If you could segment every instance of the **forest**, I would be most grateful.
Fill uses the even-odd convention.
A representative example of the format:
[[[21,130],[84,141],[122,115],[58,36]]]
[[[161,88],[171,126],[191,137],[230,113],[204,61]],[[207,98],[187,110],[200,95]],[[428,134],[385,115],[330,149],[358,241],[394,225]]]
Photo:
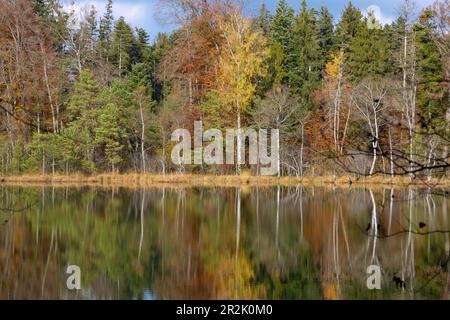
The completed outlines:
[[[0,0],[0,175],[45,174],[149,173],[154,174],[188,173],[217,175],[244,174],[259,175],[258,165],[174,165],[169,156],[174,145],[170,135],[178,128],[194,129],[194,122],[201,120],[205,128],[262,128],[280,130],[280,175],[300,177],[313,175],[408,176],[415,178],[445,177],[449,166],[450,117],[449,84],[450,71],[449,0],[438,0],[425,10],[417,10],[412,0],[405,0],[395,21],[384,26],[371,12],[365,14],[350,2],[339,17],[334,17],[326,7],[314,9],[304,0],[295,8],[280,0],[272,13],[262,4],[258,15],[249,16],[242,4],[229,0],[159,0],[157,13],[177,26],[173,32],[158,34],[152,43],[146,29],[133,27],[122,17],[114,17],[113,1],[109,0],[102,16],[94,6],[84,7],[81,12],[66,10],[58,0]]]

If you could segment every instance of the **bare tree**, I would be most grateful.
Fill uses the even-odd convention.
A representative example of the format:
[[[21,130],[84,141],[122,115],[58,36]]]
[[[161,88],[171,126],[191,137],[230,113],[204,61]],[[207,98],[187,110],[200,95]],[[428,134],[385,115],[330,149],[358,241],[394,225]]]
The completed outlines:
[[[69,15],[66,38],[64,40],[69,50],[73,53],[78,73],[80,73],[85,65],[91,62],[95,59],[96,47],[95,43],[96,21],[96,11],[94,6],[87,6],[78,11],[72,10]]]
[[[285,86],[275,86],[257,106],[255,112],[253,112],[253,117],[258,128],[273,129],[278,129],[280,132],[278,142],[280,155],[278,157],[279,161],[278,168],[279,175],[281,173],[280,166],[282,165],[290,167],[291,166],[288,162],[288,159],[283,159],[284,150],[288,143],[289,139],[293,137],[296,133],[294,129],[296,123],[304,123],[302,117],[298,117],[300,112],[300,101],[299,97],[291,95],[289,88]]]
[[[139,109],[139,115],[141,126],[141,140],[140,144],[141,148],[141,169],[142,173],[146,173],[146,167],[145,144],[145,123],[146,123],[144,107],[149,104],[149,100],[146,94],[145,89],[144,87],[140,87],[138,88],[137,88],[134,95],[135,95],[135,100],[138,105]]]
[[[34,13],[30,2],[25,0],[10,1],[2,0],[0,4],[0,106],[2,112],[1,116],[6,117],[4,128],[9,138],[6,166],[11,159],[16,147],[16,141],[28,141],[35,130],[45,132],[57,132],[57,114],[53,100],[55,77],[55,67],[53,63],[55,58],[49,35],[44,29],[40,20]],[[48,121],[52,124],[53,130],[47,129]]]
[[[355,89],[353,97],[353,102],[366,124],[370,134],[370,141],[372,148],[373,158],[369,173],[369,175],[373,175],[375,171],[380,139],[380,133],[381,127],[385,124],[383,121],[383,114],[386,110],[387,106],[384,99],[388,91],[388,85],[387,81],[381,80],[365,79]]]

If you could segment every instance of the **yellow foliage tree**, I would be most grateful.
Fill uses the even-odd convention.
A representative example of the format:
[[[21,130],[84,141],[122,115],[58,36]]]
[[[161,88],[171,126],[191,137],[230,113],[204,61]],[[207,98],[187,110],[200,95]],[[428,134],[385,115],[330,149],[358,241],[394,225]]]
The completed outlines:
[[[256,87],[256,77],[263,76],[267,73],[266,61],[269,56],[269,52],[266,38],[258,31],[252,30],[250,19],[243,16],[240,9],[233,7],[230,12],[219,19],[219,26],[224,40],[223,44],[222,53],[220,57],[220,67],[218,79],[218,85],[222,100],[224,105],[229,108],[233,108],[236,114],[237,136],[237,142],[236,173],[240,175],[240,166],[242,162],[241,152],[242,148],[242,143],[240,135],[241,129],[241,115],[249,106],[255,95]]]
[[[343,147],[347,130],[348,125],[348,121],[350,114],[348,114],[347,120],[345,126],[344,133],[341,133],[341,129],[342,123],[341,118],[342,106],[341,108],[342,100],[343,80],[344,56],[344,50],[340,49],[337,53],[332,54],[332,60],[326,64],[325,70],[327,82],[327,87],[332,91],[334,96],[333,100],[331,113],[333,116],[332,122],[333,136],[334,143],[336,152],[341,153],[343,152]]]
[[[332,58],[331,61],[326,64],[326,73],[327,77],[333,80],[335,80],[339,78],[342,73],[342,68],[344,60],[344,50],[340,48],[340,51],[336,53],[332,54]]]

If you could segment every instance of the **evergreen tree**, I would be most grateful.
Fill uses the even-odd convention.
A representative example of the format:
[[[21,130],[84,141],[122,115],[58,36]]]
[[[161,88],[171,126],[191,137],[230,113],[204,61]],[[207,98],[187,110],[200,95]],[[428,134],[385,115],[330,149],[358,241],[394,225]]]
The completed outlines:
[[[139,63],[134,65],[130,74],[128,78],[129,83],[133,91],[140,87],[144,87],[145,89],[146,94],[150,95],[152,91],[151,76],[151,72],[150,67],[148,64],[144,63]]]
[[[290,41],[292,34],[294,23],[294,10],[288,6],[285,0],[280,0],[274,16],[272,22],[271,28],[271,32],[269,38],[270,44],[276,43],[280,44],[284,52],[287,53],[290,45]]]
[[[148,33],[142,28],[136,28],[136,33],[137,37],[136,41],[139,48],[139,55],[144,63],[151,65],[151,50],[149,46],[149,41],[150,37]]]
[[[112,172],[116,172],[118,166],[123,160],[120,153],[123,148],[121,140],[124,136],[124,129],[120,122],[121,116],[120,111],[117,105],[113,103],[109,103],[99,110],[98,125],[95,131],[95,143],[104,149],[104,154],[106,162],[111,168]]]
[[[114,19],[113,16],[113,4],[112,0],[108,0],[106,6],[106,10],[104,16],[100,20],[98,33],[99,35],[99,46],[100,56],[108,62],[110,57],[112,46],[112,36]]]
[[[354,7],[350,1],[343,13],[339,22],[336,29],[336,42],[338,46],[342,48],[346,48],[351,43],[352,39],[356,37],[361,29],[363,22],[363,16],[361,12],[358,8]]]
[[[111,53],[112,62],[118,69],[119,78],[120,77],[132,70],[132,65],[137,63],[141,61],[141,57],[139,47],[134,35],[133,30],[130,25],[126,23],[123,17],[120,17],[115,26],[114,30]]]
[[[320,57],[322,60],[322,66],[323,68],[329,59],[330,59],[335,47],[334,28],[332,15],[326,7],[321,7],[317,23],[317,29],[319,37],[319,42],[321,54]]]
[[[445,83],[445,75],[444,70],[438,49],[433,42],[433,28],[438,27],[432,25],[427,18],[427,15],[431,15],[431,12],[425,11],[422,16],[421,23],[415,26],[417,53],[417,77],[418,81],[417,92],[417,105],[419,110],[420,122],[421,128],[429,132],[438,132],[443,135],[447,125],[446,120],[446,114],[449,103],[449,97],[448,84]]]
[[[168,36],[166,33],[159,32],[154,43],[150,48],[151,52],[151,58],[150,56],[151,64],[152,85],[153,91],[153,99],[159,102],[160,101],[164,100],[169,90],[169,85],[167,82],[168,75],[167,77],[167,66],[163,62],[164,58],[168,53],[173,45],[173,37]]]
[[[100,20],[99,35],[99,40],[101,41],[110,42],[111,40],[114,19],[113,16],[113,4],[112,0],[108,0],[106,6],[106,11],[104,15]]]
[[[136,28],[137,40],[140,46],[143,46],[148,47],[149,39],[150,38],[148,34],[145,30],[146,29],[140,28]]]
[[[292,61],[291,53],[291,44],[295,18],[294,15],[294,10],[288,6],[285,0],[280,0],[274,16],[272,20],[269,37],[269,43],[272,53],[273,51],[276,55],[275,59],[271,59],[269,68],[278,73],[272,75],[274,79],[279,79],[280,83],[287,83],[287,75],[290,68],[289,61]],[[282,69],[277,67],[282,66]],[[274,65],[275,62],[278,65]]]
[[[400,16],[391,24],[385,27],[386,36],[388,37],[389,49],[389,64],[391,68],[391,72],[396,75],[400,75],[404,66],[404,53],[402,52],[404,48],[404,42],[405,22],[404,17]]]
[[[389,69],[389,57],[388,59],[389,48],[388,37],[386,33],[383,29],[375,28],[376,29],[369,28],[367,23],[363,23],[357,33],[357,35],[351,42],[348,48],[347,59],[348,63],[346,69],[349,76],[352,81],[359,81],[366,77],[373,77],[385,75]],[[365,22],[373,17],[369,15]]]
[[[292,59],[289,65],[289,82],[295,94],[299,94],[306,106],[311,107],[311,95],[320,83],[321,63],[318,58],[320,55],[320,45],[317,33],[316,24],[315,13],[314,9],[307,9],[306,0],[303,0],[301,10],[296,18],[290,50],[292,53]]]
[[[86,70],[81,73],[80,78],[76,85],[68,106],[69,115],[71,120],[64,130],[63,136],[76,142],[69,145],[73,149],[67,151],[71,153],[69,158],[73,158],[78,169],[85,170],[91,172],[95,170],[94,154],[95,148],[95,130],[97,127],[97,114],[102,104],[99,95],[102,89],[99,83],[95,80],[91,71]]]

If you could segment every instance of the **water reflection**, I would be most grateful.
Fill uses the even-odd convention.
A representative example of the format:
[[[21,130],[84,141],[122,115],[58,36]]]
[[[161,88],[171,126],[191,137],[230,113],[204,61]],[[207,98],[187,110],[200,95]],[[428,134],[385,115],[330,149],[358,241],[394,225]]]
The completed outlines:
[[[0,299],[382,299],[449,299],[450,277],[449,273],[450,231],[448,207],[449,201],[442,190],[399,189],[343,189],[288,187],[258,188],[203,188],[181,189],[169,188],[142,190],[75,188],[23,188],[2,186],[0,203]],[[82,274],[82,290],[73,292],[66,289],[66,267],[73,264],[80,266]],[[367,290],[367,266],[380,265],[382,272],[382,290]],[[405,282],[405,288],[394,281],[394,277]]]

